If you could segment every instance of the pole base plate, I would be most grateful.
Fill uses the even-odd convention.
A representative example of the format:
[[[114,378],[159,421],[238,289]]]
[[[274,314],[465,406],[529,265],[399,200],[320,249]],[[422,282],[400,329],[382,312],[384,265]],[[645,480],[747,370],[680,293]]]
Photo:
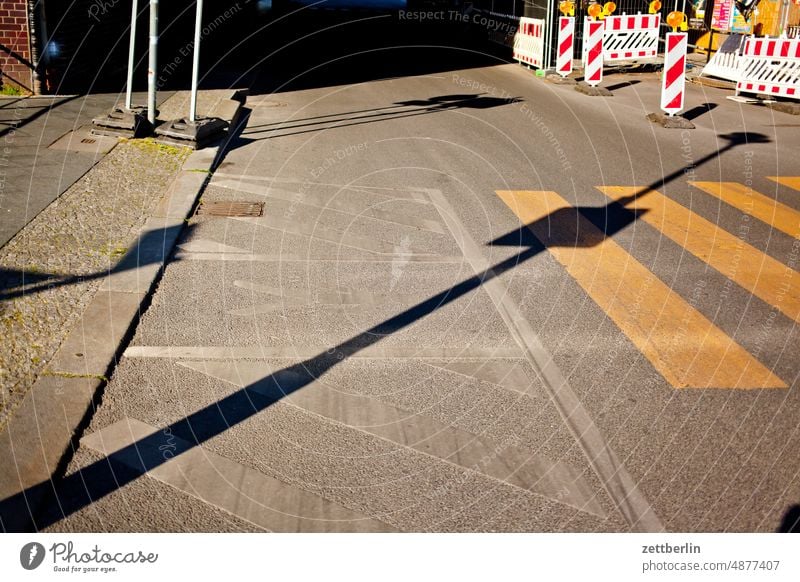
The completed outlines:
[[[156,128],[155,132],[158,139],[169,143],[191,147],[197,149],[201,148],[221,138],[229,127],[229,123],[219,118],[202,118],[192,122],[185,118],[166,122]]]
[[[152,135],[152,127],[147,118],[147,112],[145,108],[139,107],[135,107],[131,109],[127,109],[120,107],[115,107],[108,114],[93,119],[92,124],[92,133],[96,135],[135,138],[139,138]]]

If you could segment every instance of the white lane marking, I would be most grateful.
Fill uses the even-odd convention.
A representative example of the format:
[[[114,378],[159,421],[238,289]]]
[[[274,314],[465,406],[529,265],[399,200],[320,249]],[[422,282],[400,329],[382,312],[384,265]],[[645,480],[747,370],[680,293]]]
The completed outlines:
[[[424,255],[439,256],[438,253],[426,251],[409,244],[402,254],[398,253],[400,246],[396,243],[368,236],[354,234],[322,225],[317,222],[308,223],[280,218],[269,214],[263,217],[256,218],[250,217],[233,217],[229,219],[250,224],[258,227],[267,228],[283,233],[308,237],[312,239],[331,243],[339,247],[350,248],[383,255],[394,256],[402,256],[416,254]]]
[[[371,193],[393,192],[392,197],[401,197],[404,192],[410,200],[415,200],[421,202],[430,203],[424,191],[416,188],[405,188],[372,186],[360,184],[340,184],[310,181],[304,179],[296,180],[266,176],[259,176],[229,173],[216,171],[214,174],[214,178],[218,177],[243,181],[268,182],[282,184],[323,186],[344,190],[348,190]],[[214,184],[213,178],[210,185]]]
[[[229,245],[208,239],[193,239],[188,242],[178,245],[178,248],[185,252],[196,253],[222,253],[249,254],[251,250]]]
[[[524,357],[519,347],[477,347],[473,346],[461,348],[447,347],[386,347],[378,345],[344,350],[328,346],[244,346],[234,347],[212,346],[129,346],[124,353],[125,357],[135,358],[185,359],[305,359],[328,355],[338,357],[376,359],[396,358],[409,359],[434,359],[439,360],[504,358],[511,359]]]
[[[278,299],[278,304],[283,303],[294,305],[322,304],[329,305],[348,305],[377,306],[388,304],[404,304],[425,301],[427,297],[412,296],[407,294],[393,293],[373,293],[359,289],[352,289],[348,287],[304,289],[275,287],[258,284],[248,281],[234,280],[233,285],[239,288],[272,296]]]
[[[439,234],[446,234],[442,224],[437,220],[421,218],[395,209],[391,209],[393,198],[387,195],[385,201],[379,203],[381,207],[377,207],[374,203],[368,206],[359,205],[341,196],[334,196],[304,189],[299,192],[259,184],[230,180],[220,180],[211,184],[216,187],[252,194],[262,197],[284,201],[292,204],[341,213],[351,216],[376,220],[400,225],[409,226]],[[403,199],[403,202],[410,202],[416,203],[420,201]]]
[[[529,323],[524,317],[513,300],[504,282],[495,275],[482,284],[491,298],[511,333],[540,377],[552,400],[621,514],[634,529],[649,532],[664,531],[664,526],[630,475],[614,453],[580,400]],[[455,210],[440,190],[429,189],[428,193],[476,274],[491,273],[491,266],[477,244],[457,217]]]
[[[310,262],[365,263],[383,263],[394,264],[399,258],[392,259],[380,254],[366,255],[360,258],[347,259],[342,257],[328,257],[314,258],[288,253],[284,255],[272,254],[237,253],[199,252],[180,252],[175,255],[175,260],[212,261],[273,262],[277,263],[290,262]],[[455,256],[421,255],[416,254],[401,254],[403,261],[419,263],[450,264],[464,264],[464,258]],[[338,250],[332,247],[334,251]]]

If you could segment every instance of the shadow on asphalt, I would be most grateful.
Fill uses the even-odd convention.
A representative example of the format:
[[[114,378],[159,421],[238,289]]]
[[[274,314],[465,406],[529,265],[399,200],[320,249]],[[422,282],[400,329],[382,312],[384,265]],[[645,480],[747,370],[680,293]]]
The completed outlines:
[[[422,100],[416,100],[397,102],[390,106],[366,110],[360,110],[300,119],[291,119],[280,122],[248,126],[232,140],[232,149],[257,141],[298,135],[331,129],[354,126],[418,116],[427,114],[460,109],[488,109],[521,102],[521,97],[502,98],[483,96],[479,94],[445,95]],[[267,134],[261,137],[253,137],[254,134]]]
[[[640,189],[638,193],[602,207],[583,207],[559,210],[533,223],[495,239],[489,246],[515,246],[521,249],[519,253],[409,308],[318,355],[275,372],[115,452],[69,476],[57,475],[10,497],[0,501],[0,529],[7,531],[24,531],[39,530],[56,523],[110,494],[171,459],[215,437],[264,410],[284,397],[305,387],[349,357],[420,320],[544,251],[547,247],[529,232],[531,228],[557,230],[547,242],[547,246],[575,246],[574,232],[582,215],[602,230],[603,236],[585,241],[587,246],[595,245],[635,222],[637,215],[623,206],[683,176],[688,168],[681,168],[662,179]],[[698,167],[741,145],[769,142],[763,134],[732,133],[719,137],[729,143],[695,162],[692,167]],[[171,443],[173,455],[165,456],[160,447]],[[29,500],[48,500],[32,508]],[[59,465],[66,467],[67,459]]]
[[[682,117],[690,121],[694,120],[704,114],[712,111],[718,107],[717,103],[706,102],[700,105],[696,106],[682,114]]]
[[[800,533],[800,504],[796,504],[789,507],[784,515],[781,523],[777,533]]]
[[[630,80],[622,82],[616,84],[605,87],[607,90],[612,92],[616,90],[635,85],[642,82],[639,80]]]

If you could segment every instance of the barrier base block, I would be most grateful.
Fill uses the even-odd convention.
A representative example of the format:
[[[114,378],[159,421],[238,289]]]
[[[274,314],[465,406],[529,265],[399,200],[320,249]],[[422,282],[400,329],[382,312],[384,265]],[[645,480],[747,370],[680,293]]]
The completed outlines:
[[[589,96],[596,96],[609,97],[614,95],[607,89],[603,87],[597,86],[592,86],[585,82],[586,81],[581,81],[575,86],[575,90]]]
[[[128,109],[116,107],[106,115],[92,119],[92,132],[94,135],[135,138],[145,137],[152,134],[152,127],[147,118],[147,112],[145,108],[141,107],[136,107]]]
[[[157,128],[155,133],[158,139],[165,142],[199,149],[221,138],[228,127],[228,122],[218,118],[203,118],[192,122],[186,119],[167,122]]]
[[[668,129],[696,129],[693,123],[684,117],[677,115],[672,116],[659,112],[647,114],[647,117],[650,121]]]

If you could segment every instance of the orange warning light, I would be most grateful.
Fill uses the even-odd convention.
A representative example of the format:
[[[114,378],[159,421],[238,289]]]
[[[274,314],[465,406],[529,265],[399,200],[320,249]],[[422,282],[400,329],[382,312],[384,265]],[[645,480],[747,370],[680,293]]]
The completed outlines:
[[[606,16],[610,15],[615,11],[617,7],[615,3],[610,1],[611,2],[606,2],[603,7],[603,12],[604,12]]]
[[[654,0],[650,2],[649,8],[649,12],[650,14],[654,14],[660,11],[662,5],[660,1],[658,0]]]
[[[575,8],[574,2],[569,0],[559,2],[559,9],[563,16],[574,16]]]
[[[683,12],[677,11],[672,11],[667,15],[666,19],[667,23],[676,33],[679,26],[682,31],[686,31],[688,27],[686,20],[686,16]]]
[[[592,4],[588,7],[587,11],[590,17],[597,19],[600,15],[602,11],[602,7],[598,4]]]

